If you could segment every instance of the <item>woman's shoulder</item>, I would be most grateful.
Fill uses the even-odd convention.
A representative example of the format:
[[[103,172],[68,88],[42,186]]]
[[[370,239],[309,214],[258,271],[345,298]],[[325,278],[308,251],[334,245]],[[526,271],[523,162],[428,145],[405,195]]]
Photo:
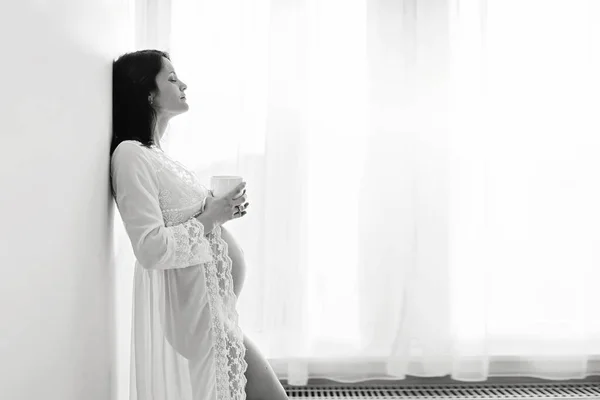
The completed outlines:
[[[142,163],[151,166],[155,171],[157,168],[157,161],[154,155],[155,149],[147,147],[137,140],[124,140],[116,147],[112,155],[111,160],[112,166],[137,164]]]
[[[137,148],[148,149],[148,147],[146,146],[141,142],[137,140],[133,139],[127,139],[129,140],[124,140],[118,144],[116,148],[115,147],[115,151],[120,148],[125,147],[133,147]],[[157,147],[154,145],[149,146],[152,148]]]
[[[118,144],[113,153],[112,160],[119,154],[131,156],[134,155],[138,155],[142,154],[146,155],[155,151],[156,146],[151,144],[150,149],[138,140],[125,140]]]

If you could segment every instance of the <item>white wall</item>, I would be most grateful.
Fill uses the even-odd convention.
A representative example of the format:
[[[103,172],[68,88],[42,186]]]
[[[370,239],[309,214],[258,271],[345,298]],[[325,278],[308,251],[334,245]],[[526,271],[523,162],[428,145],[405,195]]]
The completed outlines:
[[[116,393],[126,393],[125,371],[116,369],[116,358],[114,298],[116,280],[112,232],[113,216],[117,215],[109,190],[109,149],[111,133],[111,60],[128,49],[133,39],[129,23],[129,0],[0,0],[0,241],[0,399],[88,400],[117,398]],[[125,310],[123,316],[130,318],[130,310]],[[130,281],[126,293],[131,294]]]

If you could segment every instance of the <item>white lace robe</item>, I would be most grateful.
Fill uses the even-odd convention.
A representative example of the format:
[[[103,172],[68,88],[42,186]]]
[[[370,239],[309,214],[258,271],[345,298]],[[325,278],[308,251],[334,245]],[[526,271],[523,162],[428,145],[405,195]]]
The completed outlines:
[[[136,257],[134,280],[130,390],[130,400],[244,400],[246,385],[243,334],[238,325],[238,318],[227,242],[222,239],[220,226],[205,237],[204,227],[194,216],[201,213],[203,201],[209,193],[195,175],[155,146],[149,149],[132,139],[119,144],[111,158],[111,176],[117,205]]]

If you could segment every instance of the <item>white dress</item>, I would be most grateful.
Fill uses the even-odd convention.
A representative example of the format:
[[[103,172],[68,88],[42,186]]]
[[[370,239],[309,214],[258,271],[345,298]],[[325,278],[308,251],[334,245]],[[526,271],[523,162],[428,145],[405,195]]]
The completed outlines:
[[[136,258],[134,278],[130,390],[130,400],[245,400],[246,367],[243,334],[239,326],[228,245],[221,237],[221,228],[217,227],[206,237],[203,226],[194,216],[200,213],[204,199],[209,193],[195,175],[154,145],[150,150],[137,141],[128,140],[119,144],[111,159],[111,176],[117,205]]]

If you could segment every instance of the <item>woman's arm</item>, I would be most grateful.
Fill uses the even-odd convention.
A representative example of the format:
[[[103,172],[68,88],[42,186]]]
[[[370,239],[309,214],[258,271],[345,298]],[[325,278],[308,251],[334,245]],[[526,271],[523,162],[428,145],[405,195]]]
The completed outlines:
[[[136,143],[122,142],[112,156],[111,169],[116,202],[137,259],[144,268],[161,270],[183,268],[213,260],[211,248],[205,233],[214,230],[214,223],[208,215],[191,218],[180,225],[165,227],[158,199],[159,188],[157,175],[143,148]]]

